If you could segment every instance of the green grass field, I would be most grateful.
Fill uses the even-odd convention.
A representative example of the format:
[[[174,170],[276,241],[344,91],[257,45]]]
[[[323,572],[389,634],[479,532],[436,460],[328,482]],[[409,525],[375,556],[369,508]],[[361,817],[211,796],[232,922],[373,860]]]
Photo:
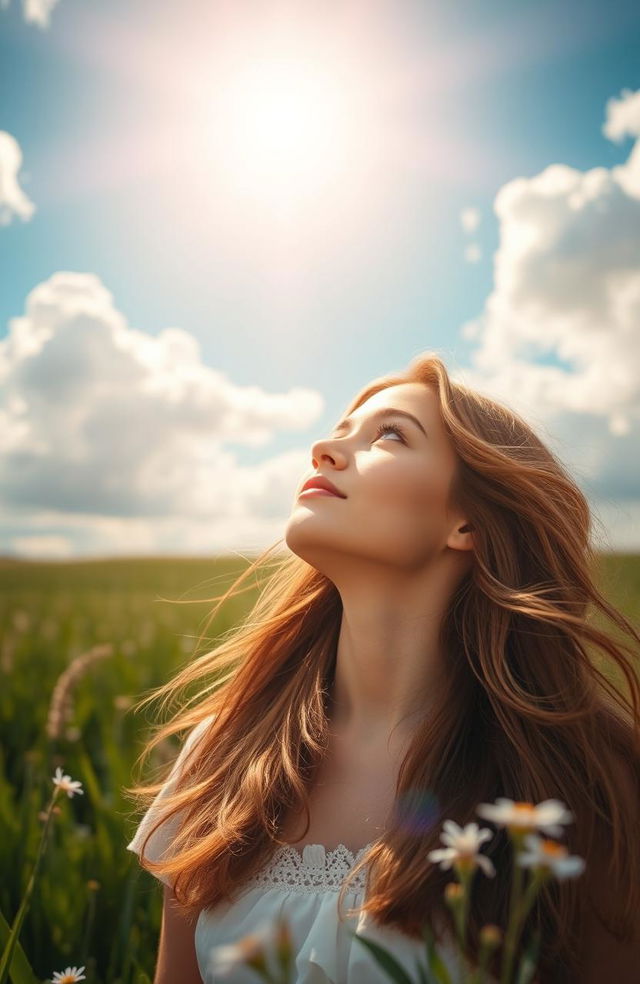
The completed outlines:
[[[20,904],[43,827],[39,815],[50,799],[56,765],[83,783],[84,796],[61,797],[30,908],[19,941],[40,982],[69,965],[84,965],[88,984],[141,984],[153,977],[161,909],[161,887],[125,848],[137,823],[131,802],[121,788],[134,782],[133,763],[140,753],[154,708],[135,714],[127,710],[131,703],[172,676],[189,659],[212,607],[211,603],[175,604],[159,599],[205,599],[221,594],[248,564],[236,556],[216,559],[133,559],[64,563],[33,563],[0,559],[0,711],[0,864],[0,911],[10,924]],[[608,555],[599,558],[597,576],[601,591],[637,626],[640,621],[640,556]],[[47,720],[56,682],[72,660],[99,644],[111,644],[111,653],[91,664],[75,683],[57,738],[47,734]],[[255,586],[226,604],[206,632],[211,646],[251,608],[258,590]]]

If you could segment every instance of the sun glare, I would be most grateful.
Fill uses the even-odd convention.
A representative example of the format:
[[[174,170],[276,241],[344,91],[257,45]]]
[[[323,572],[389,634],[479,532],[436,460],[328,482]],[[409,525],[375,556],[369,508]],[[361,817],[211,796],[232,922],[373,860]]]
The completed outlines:
[[[208,147],[233,183],[245,194],[259,196],[261,200],[273,196],[277,201],[307,198],[345,175],[355,151],[355,98],[330,75],[292,58],[280,59],[249,65],[227,81],[212,97],[210,110]]]

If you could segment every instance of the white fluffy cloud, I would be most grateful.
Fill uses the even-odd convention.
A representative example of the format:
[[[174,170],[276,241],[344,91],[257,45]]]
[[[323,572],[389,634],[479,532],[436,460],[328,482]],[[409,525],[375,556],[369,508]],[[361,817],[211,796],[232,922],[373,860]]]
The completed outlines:
[[[493,204],[500,223],[500,244],[495,257],[495,284],[480,318],[464,327],[467,336],[479,339],[474,356],[475,367],[514,397],[521,393],[535,406],[605,416],[612,434],[627,433],[640,410],[640,195],[640,157],[636,143],[626,163],[613,168],[597,167],[585,172],[562,164],[552,164],[532,178],[517,178],[501,188]],[[637,94],[629,94],[623,103],[608,104],[618,120],[614,129],[620,133],[626,102],[635,104]],[[535,365],[533,357],[552,356],[566,365]]]
[[[556,162],[534,177],[513,179],[499,190],[493,206],[499,221],[500,244],[495,256],[495,282],[480,318],[463,325],[464,336],[477,342],[470,367],[457,374],[463,381],[508,402],[557,436],[558,448],[595,492],[640,505],[640,476],[638,466],[638,428],[640,418],[640,139],[640,92],[624,91],[619,99],[609,100],[603,132],[615,140],[627,135],[637,138],[625,163],[612,168],[596,167],[584,172]],[[640,546],[640,530],[635,531],[636,546]]]
[[[236,386],[222,373],[203,364],[195,337],[178,328],[166,328],[155,337],[129,327],[107,289],[94,274],[58,272],[29,292],[23,316],[10,320],[8,336],[0,342],[0,499],[12,519],[0,533],[5,545],[22,552],[48,544],[48,551],[65,552],[64,537],[76,545],[94,543],[99,553],[102,545],[164,549],[167,539],[203,550],[275,539],[282,535],[282,514],[309,462],[307,450],[266,456],[265,463],[241,468],[229,444],[264,447],[279,430],[305,431],[323,411],[323,399],[314,391],[295,386],[285,393],[269,393],[257,386]]]
[[[20,187],[18,177],[22,163],[23,157],[21,149],[16,139],[6,131],[0,131],[0,225],[7,225],[16,217],[26,220],[30,219],[35,210],[35,206]]]
[[[475,232],[479,225],[481,220],[480,211],[475,207],[467,207],[461,210],[460,215],[461,224],[465,232]]]
[[[625,88],[619,98],[613,97],[608,101],[606,109],[606,118],[602,128],[605,136],[614,141],[620,141],[626,136],[640,137],[640,90],[633,92]]]
[[[60,0],[22,0],[23,15],[27,22],[35,24],[41,28],[49,28],[51,13]],[[5,9],[9,6],[9,0],[0,0],[0,6]]]

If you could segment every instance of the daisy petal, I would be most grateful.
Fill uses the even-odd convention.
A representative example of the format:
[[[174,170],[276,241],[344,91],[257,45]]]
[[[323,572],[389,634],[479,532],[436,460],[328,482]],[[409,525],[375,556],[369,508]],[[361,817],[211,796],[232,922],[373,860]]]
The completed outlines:
[[[477,854],[476,859],[477,863],[488,877],[494,877],[496,873],[495,868],[490,858],[481,854]]]

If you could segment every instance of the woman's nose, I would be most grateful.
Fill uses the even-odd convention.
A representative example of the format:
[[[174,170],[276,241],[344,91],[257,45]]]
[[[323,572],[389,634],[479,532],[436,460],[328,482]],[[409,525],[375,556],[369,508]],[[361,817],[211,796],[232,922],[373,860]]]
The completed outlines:
[[[314,443],[311,450],[312,452],[312,461],[315,467],[317,467],[317,462],[325,455],[332,457],[331,439],[323,439]]]

